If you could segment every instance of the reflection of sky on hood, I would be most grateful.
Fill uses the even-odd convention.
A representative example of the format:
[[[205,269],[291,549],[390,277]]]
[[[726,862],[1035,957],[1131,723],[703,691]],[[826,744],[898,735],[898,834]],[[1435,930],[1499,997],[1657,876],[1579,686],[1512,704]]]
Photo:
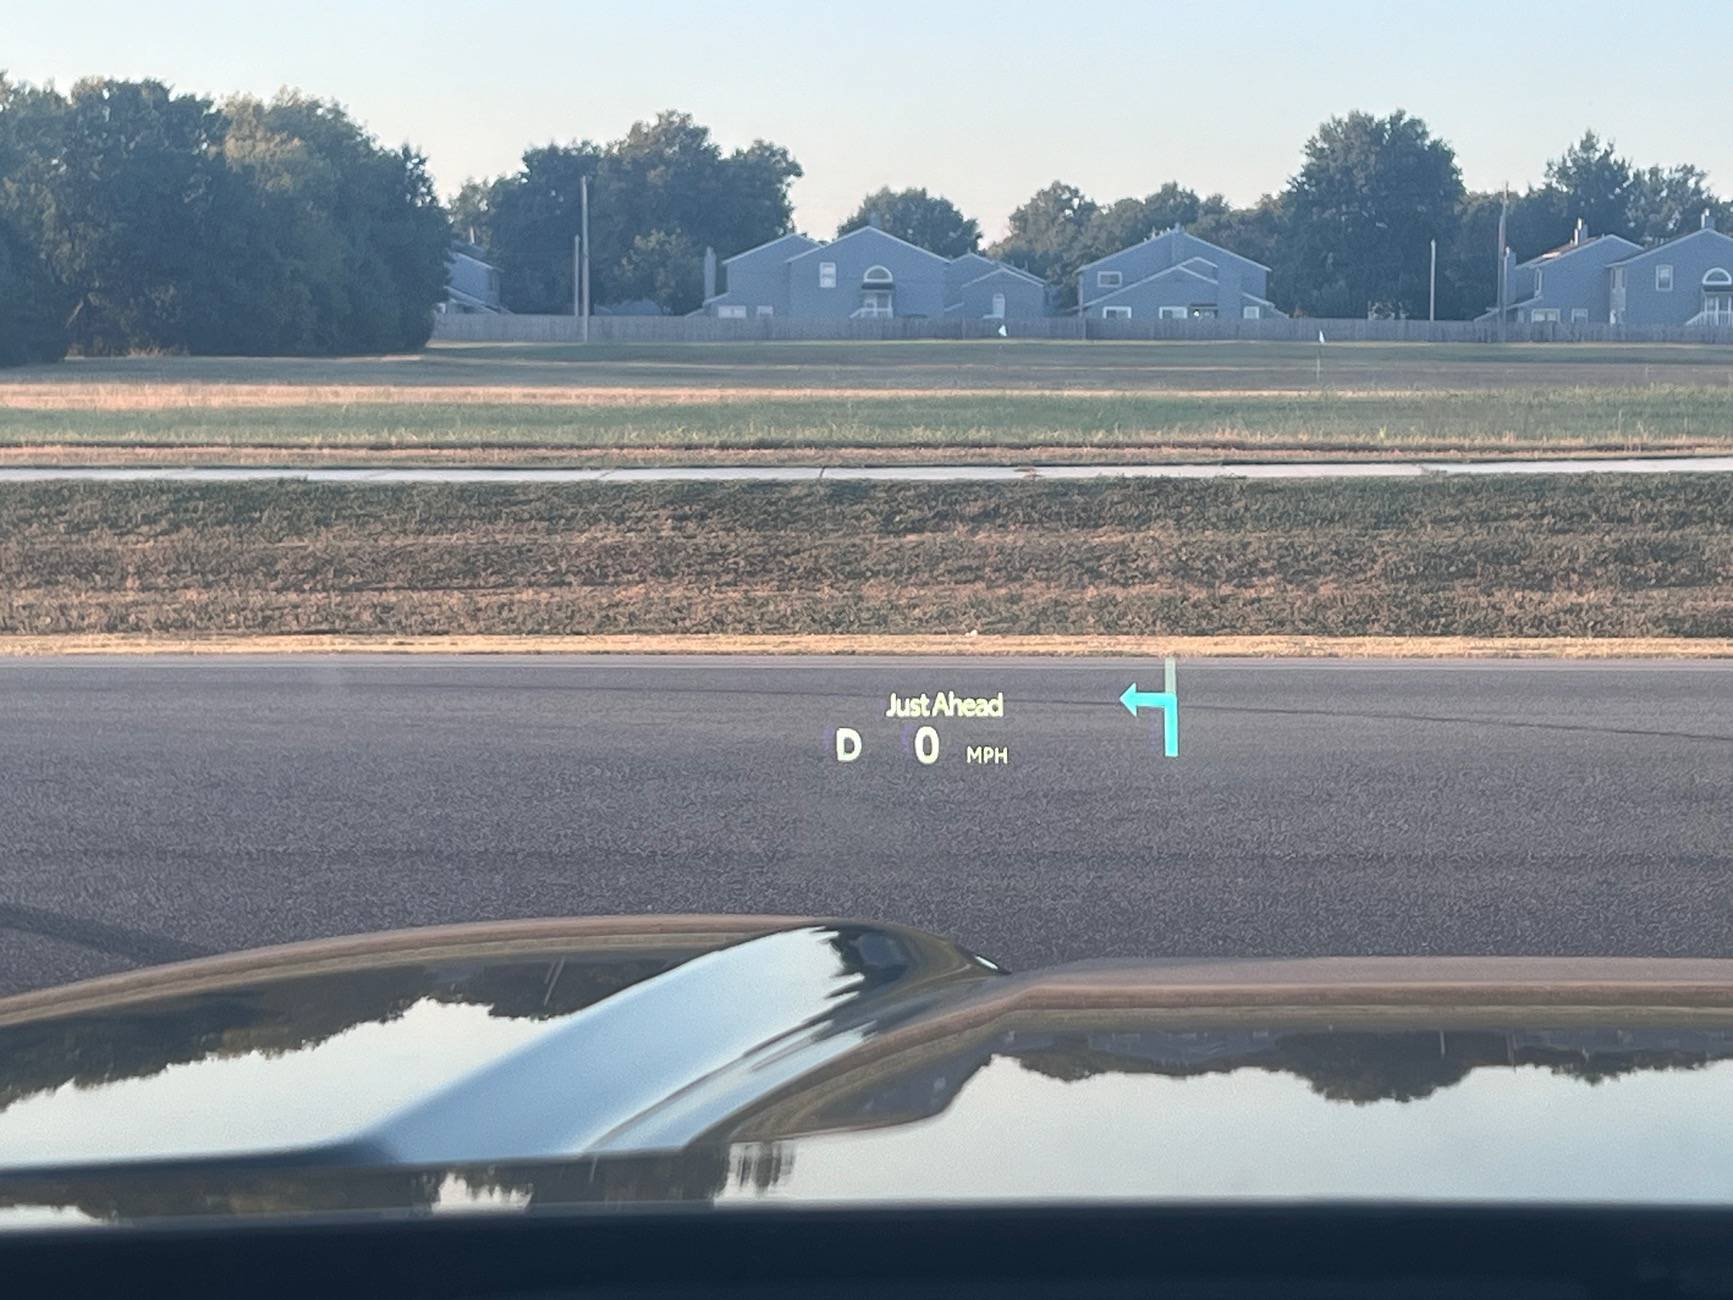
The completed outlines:
[[[775,1199],[968,1200],[999,1198],[1373,1198],[1733,1203],[1733,1062],[1717,1062],[1699,1070],[1643,1071],[1593,1084],[1532,1067],[1478,1069],[1459,1083],[1419,1100],[1346,1105],[1325,1098],[1294,1074],[1251,1069],[1186,1078],[1108,1073],[1069,1083],[1039,1075],[1002,1056],[974,1075],[953,1105],[936,1118],[897,1128],[815,1138],[794,1143],[792,1165],[768,1194]],[[730,1187],[723,1199],[755,1198],[754,1189]]]
[[[555,1022],[495,1017],[486,1006],[422,1000],[390,1022],[364,1021],[312,1047],[269,1055],[256,1051],[172,1065],[156,1074],[81,1088],[72,1083],[16,1102],[0,1113],[0,1166],[228,1153],[318,1143],[340,1138],[548,1031]]]

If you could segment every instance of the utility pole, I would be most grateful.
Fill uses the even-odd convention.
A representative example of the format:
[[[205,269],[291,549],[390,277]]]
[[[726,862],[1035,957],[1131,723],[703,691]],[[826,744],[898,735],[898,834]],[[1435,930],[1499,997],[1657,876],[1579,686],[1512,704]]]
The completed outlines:
[[[1498,314],[1498,339],[1501,343],[1507,340],[1507,303],[1508,289],[1506,267],[1508,200],[1509,194],[1507,185],[1503,194],[1497,232],[1497,292]]]
[[[1436,322],[1436,282],[1437,260],[1437,241],[1434,237],[1430,242],[1429,304],[1429,322]]]
[[[580,232],[582,255],[579,279],[581,310],[581,340],[586,344],[589,340],[590,296],[590,254],[588,200],[588,176],[580,178]]]

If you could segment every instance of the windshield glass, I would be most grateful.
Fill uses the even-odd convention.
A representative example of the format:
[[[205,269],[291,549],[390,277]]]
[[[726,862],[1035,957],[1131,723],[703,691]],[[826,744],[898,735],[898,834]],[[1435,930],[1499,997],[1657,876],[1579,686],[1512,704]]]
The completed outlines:
[[[354,1159],[463,1169],[387,1196],[533,1199],[532,1178],[486,1182],[472,1163],[706,1152],[674,1199],[986,1194],[971,1142],[1039,1114],[1045,1135],[991,1189],[1001,1195],[1426,1195],[1412,1162],[1461,1195],[1733,1198],[1697,1122],[1733,1099],[1733,923],[1733,136],[1702,127],[1733,30],[1726,8],[1307,5],[793,5],[286,5],[219,23],[200,5],[12,3],[0,74],[0,1202],[112,1220],[137,1203],[41,1185],[6,1193],[6,1168],[214,1156],[348,1141]],[[1308,1019],[1248,967],[1199,1020],[1163,991],[1172,963],[1392,959],[1353,978],[1409,991]],[[569,1058],[631,1061],[538,1122],[508,1072]],[[1555,1011],[1520,964],[1483,987],[1479,962],[1568,959]],[[1627,1107],[1649,1119],[1591,1172],[1569,1163]],[[434,1141],[483,1112],[523,1116],[497,1143]],[[1403,961],[1454,959],[1430,1003]],[[1132,1172],[1098,1172],[1142,1113]],[[1699,1164],[1644,1165],[1675,1138]],[[1155,1148],[1190,1153],[1154,1179]],[[1292,987],[1347,978],[1313,964]]]

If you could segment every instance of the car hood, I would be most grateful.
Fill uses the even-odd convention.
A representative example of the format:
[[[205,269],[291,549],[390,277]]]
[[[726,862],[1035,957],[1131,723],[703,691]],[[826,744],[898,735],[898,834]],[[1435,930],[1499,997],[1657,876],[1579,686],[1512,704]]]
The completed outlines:
[[[752,1203],[1114,1198],[1733,1203],[1733,961],[1534,959],[1091,962],[1014,976],[944,940],[899,926],[792,918],[638,917],[474,925],[319,942],[146,970],[0,1001],[0,1226],[137,1222],[182,1215],[474,1210],[612,1203]]]

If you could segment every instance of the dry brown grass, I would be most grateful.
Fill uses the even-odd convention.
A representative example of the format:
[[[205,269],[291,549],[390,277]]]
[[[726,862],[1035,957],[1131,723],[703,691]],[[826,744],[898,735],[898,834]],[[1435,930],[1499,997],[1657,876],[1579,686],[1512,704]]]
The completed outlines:
[[[476,405],[639,408],[809,402],[815,400],[862,402],[928,398],[938,395],[931,387],[773,386],[767,387],[428,385],[313,385],[276,383],[184,384],[98,384],[60,383],[0,384],[0,406],[22,411],[103,411],[243,410],[282,407],[340,407],[362,405]],[[1136,388],[1065,388],[1018,388],[1018,397],[1119,400],[1148,394]],[[1315,396],[1315,387],[1233,388],[1239,398],[1295,398]],[[1006,396],[1003,388],[951,387],[941,390],[946,399],[988,399]],[[1221,396],[1221,388],[1171,387],[1160,390],[1163,397],[1197,399]],[[1332,387],[1331,396],[1346,399],[1377,397],[1394,389]],[[1399,391],[1409,398],[1445,398],[1451,390],[1407,388]]]
[[[0,656],[85,655],[321,654],[614,655],[739,655],[1111,657],[1336,658],[1708,659],[1733,657],[1733,638],[1572,638],[1232,636],[1127,637],[1123,636],[721,635],[502,636],[214,635],[200,636],[104,635],[0,636]]]

